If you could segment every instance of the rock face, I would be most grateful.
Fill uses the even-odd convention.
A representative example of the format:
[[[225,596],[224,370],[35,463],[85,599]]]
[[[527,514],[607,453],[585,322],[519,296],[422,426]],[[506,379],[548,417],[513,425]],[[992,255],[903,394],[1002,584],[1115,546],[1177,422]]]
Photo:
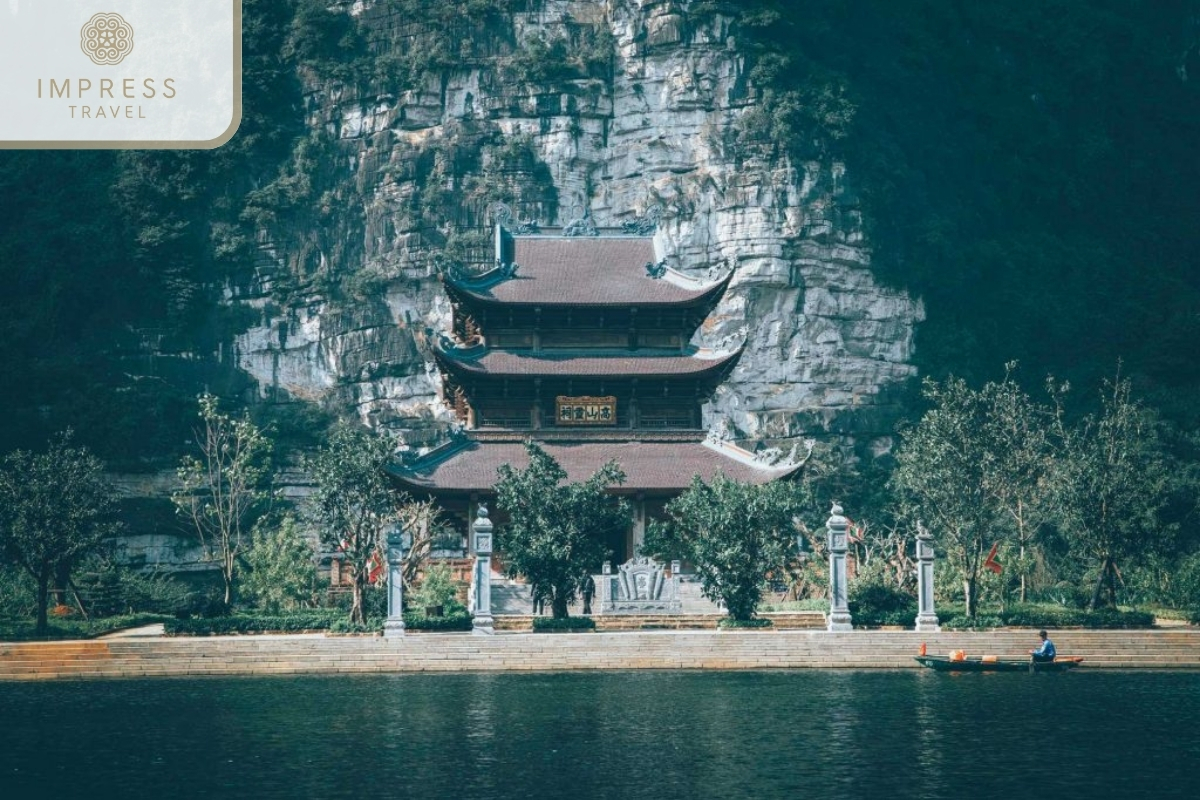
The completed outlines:
[[[920,301],[875,284],[856,202],[839,162],[790,163],[746,142],[741,121],[761,103],[727,19],[691,14],[688,3],[662,0],[545,0],[532,11],[465,21],[447,34],[461,50],[460,66],[425,70],[418,80],[368,80],[369,90],[309,75],[306,120],[322,155],[320,196],[304,220],[261,231],[264,261],[254,284],[233,289],[230,301],[258,309],[261,321],[235,340],[236,362],[257,380],[264,400],[316,400],[398,432],[413,446],[432,443],[451,420],[436,373],[427,366],[426,330],[446,330],[451,310],[437,278],[438,264],[450,259],[469,265],[488,261],[484,233],[490,204],[504,200],[519,218],[560,225],[586,214],[599,226],[620,226],[659,204],[663,210],[655,241],[670,266],[695,275],[734,267],[730,288],[697,335],[696,345],[747,338],[740,364],[704,410],[707,425],[721,419],[739,440],[780,445],[791,439],[830,435],[885,451],[894,413],[887,389],[912,376],[913,326],[924,317]],[[399,16],[387,2],[346,4],[379,59],[410,53],[433,33],[428,23]],[[267,300],[285,279],[298,288],[283,300]]]

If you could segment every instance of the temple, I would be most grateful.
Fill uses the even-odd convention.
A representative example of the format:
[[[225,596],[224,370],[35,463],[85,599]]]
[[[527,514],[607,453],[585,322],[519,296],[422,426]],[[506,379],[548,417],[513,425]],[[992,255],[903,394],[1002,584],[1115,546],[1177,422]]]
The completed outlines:
[[[719,473],[740,481],[761,483],[791,475],[796,467],[770,465],[717,436],[705,435],[701,407],[735,366],[742,350],[708,351],[691,346],[693,335],[725,291],[732,273],[704,282],[667,268],[648,232],[567,228],[517,232],[499,223],[494,233],[495,267],[479,275],[450,270],[442,278],[453,309],[452,335],[441,335],[433,349],[446,403],[453,408],[464,429],[454,441],[396,467],[396,481],[411,495],[435,498],[465,532],[476,503],[491,500],[499,465],[528,466],[524,441],[533,440],[560,463],[572,481],[587,479],[607,461],[616,460],[627,475],[625,483],[610,490],[630,497],[635,519],[623,541],[607,543],[618,562],[636,555],[648,519],[662,515],[665,503],[685,489],[696,474],[707,480]]]

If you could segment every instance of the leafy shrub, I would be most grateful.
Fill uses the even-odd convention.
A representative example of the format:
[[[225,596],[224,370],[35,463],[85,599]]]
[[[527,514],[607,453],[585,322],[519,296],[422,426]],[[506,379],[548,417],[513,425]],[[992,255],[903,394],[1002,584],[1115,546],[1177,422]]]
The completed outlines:
[[[438,617],[428,617],[421,613],[408,613],[403,616],[406,629],[417,631],[472,631],[472,616],[463,609],[457,612]]]
[[[341,612],[335,610],[304,611],[282,616],[255,616],[242,614],[208,619],[173,619],[164,623],[167,635],[211,635],[276,632],[280,633],[325,630],[330,630],[342,617]]]
[[[917,603],[911,594],[881,580],[860,580],[851,584],[849,592],[848,605],[854,623],[863,626],[894,625],[912,625],[918,612]]]
[[[1126,629],[1149,628],[1153,626],[1154,617],[1151,613],[1139,611],[1121,611],[1117,609],[1102,609],[1086,613],[1083,625],[1088,628],[1101,629]]]
[[[90,614],[105,617],[118,614],[149,613],[175,615],[191,607],[192,595],[188,587],[164,571],[143,572],[106,560],[93,563],[90,570],[81,572],[73,578]]]
[[[364,613],[367,618],[386,618],[388,611],[387,587],[385,583],[369,584],[363,592],[363,605]],[[331,595],[330,607],[340,611],[347,616],[352,603],[352,593],[347,589]]]
[[[26,571],[14,566],[0,566],[0,609],[6,615],[21,617],[32,617],[36,612],[36,584]]]
[[[412,605],[419,609],[441,607],[446,615],[466,612],[465,607],[457,600],[459,587],[458,583],[453,580],[449,565],[441,564],[427,569],[421,583],[409,598]]]
[[[1016,606],[1000,614],[1006,625],[1016,627],[1043,628],[1066,627],[1077,627],[1083,625],[1087,612],[1073,608],[1030,606]]]
[[[976,630],[1000,628],[1004,626],[1003,620],[995,616],[979,615],[972,619],[966,616],[955,616],[941,624],[942,628],[949,630]]]
[[[508,82],[521,85],[532,84],[545,85],[578,76],[569,52],[567,41],[561,37],[548,40],[539,34],[528,38],[516,52],[510,57],[504,71]]]
[[[1060,605],[1071,609],[1082,610],[1086,608],[1090,602],[1091,596],[1091,590],[1072,584],[1061,584],[1047,591],[1048,596]]]
[[[855,615],[852,611],[852,622],[857,627],[903,626],[908,627],[913,627],[918,613],[917,605],[913,605],[902,610],[885,612],[879,611],[869,614]]]
[[[35,623],[32,618],[15,620],[0,619],[0,641],[13,641],[39,639],[81,639],[92,638],[116,631],[160,622],[165,623],[170,619],[163,615],[142,613],[140,614],[122,615],[88,620],[78,619],[57,619],[49,622],[46,636],[37,636],[35,632]]]
[[[725,629],[759,629],[772,627],[773,623],[771,619],[758,618],[754,618],[746,620],[742,620],[726,617],[718,621],[718,628]]]
[[[1097,629],[1123,629],[1152,627],[1154,620],[1153,613],[1138,611],[1121,611],[1117,609],[1102,609],[1092,612],[1074,609],[1033,606],[1017,606],[1001,615],[1006,625],[1014,627],[1047,628],[1081,627]]]
[[[575,631],[595,630],[595,621],[590,617],[569,617],[558,619],[551,617],[534,617],[533,622],[533,632]]]
[[[204,591],[198,591],[190,594],[186,602],[175,612],[175,616],[179,619],[199,618],[210,619],[229,616],[230,610],[224,603],[222,593],[214,588]]]
[[[820,598],[806,598],[801,600],[764,603],[759,606],[759,612],[782,612],[815,611],[825,612],[829,610],[830,603],[828,599]]]
[[[1191,608],[1200,605],[1200,552],[1189,555],[1182,559],[1174,572],[1167,598],[1179,608]]]
[[[346,634],[370,634],[379,633],[382,628],[383,620],[379,618],[373,618],[369,617],[364,625],[352,622],[347,619],[343,618],[338,619],[330,625],[329,631],[333,633]]]
[[[191,594],[188,587],[164,572],[152,572],[146,573],[128,569],[122,572],[121,585],[124,608],[131,612],[138,612],[174,615],[188,603]]]
[[[265,521],[255,526],[254,543],[246,553],[246,562],[249,570],[242,580],[242,590],[244,597],[271,615],[312,605],[316,591],[317,573],[313,548],[303,535],[295,517],[289,514],[271,524]]]

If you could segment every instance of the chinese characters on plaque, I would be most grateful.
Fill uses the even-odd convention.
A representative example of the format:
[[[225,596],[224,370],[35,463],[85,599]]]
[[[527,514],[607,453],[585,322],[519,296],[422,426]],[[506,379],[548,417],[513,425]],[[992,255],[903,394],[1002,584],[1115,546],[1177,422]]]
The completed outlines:
[[[585,396],[578,397],[558,396],[556,400],[557,425],[611,425],[616,423],[616,396],[597,397]]]

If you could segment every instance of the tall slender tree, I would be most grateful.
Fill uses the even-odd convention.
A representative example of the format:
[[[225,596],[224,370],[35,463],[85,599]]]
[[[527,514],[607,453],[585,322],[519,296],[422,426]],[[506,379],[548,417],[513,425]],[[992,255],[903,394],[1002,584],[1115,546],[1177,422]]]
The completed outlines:
[[[1007,528],[1004,512],[997,500],[996,484],[1001,458],[989,432],[992,416],[986,394],[972,389],[961,379],[952,377],[941,383],[926,379],[922,393],[934,405],[915,426],[904,432],[891,482],[901,505],[901,515],[911,520],[923,519],[937,538],[948,559],[960,573],[968,616],[974,616],[977,612],[979,575],[989,548]]]
[[[1089,606],[1093,610],[1102,603],[1115,604],[1117,583],[1120,579],[1119,564],[1155,549],[1162,542],[1166,527],[1160,517],[1171,491],[1171,468],[1159,438],[1156,415],[1132,395],[1130,381],[1119,377],[1104,384],[1101,413],[1087,416],[1073,429],[1059,428],[1065,448],[1055,480],[1065,528],[1072,544],[1082,549],[1093,560],[1097,572]]]
[[[189,519],[197,532],[207,558],[219,563],[224,585],[224,605],[227,610],[232,605],[239,560],[250,545],[252,525],[264,510],[270,491],[272,442],[246,415],[236,418],[220,412],[217,397],[205,393],[199,399],[202,426],[196,433],[196,441],[201,456],[185,455],[178,470],[180,486],[173,496],[178,512]]]
[[[1037,543],[1039,532],[1054,516],[1051,476],[1057,456],[1056,418],[1051,407],[1033,401],[1012,378],[1017,362],[1008,362],[1003,381],[986,384],[981,392],[985,417],[982,435],[995,456],[986,475],[988,491],[1005,518],[1019,556],[1015,564],[1019,582],[1019,600],[1024,603],[1027,599],[1030,553]]]
[[[351,579],[352,595],[350,622],[362,625],[366,622],[364,598],[369,582],[372,560],[382,557],[387,532],[401,521],[400,498],[388,479],[385,470],[394,455],[393,443],[382,435],[343,424],[334,430],[327,445],[308,464],[315,486],[308,502],[308,512],[318,529],[323,544],[341,553],[343,567]]]

